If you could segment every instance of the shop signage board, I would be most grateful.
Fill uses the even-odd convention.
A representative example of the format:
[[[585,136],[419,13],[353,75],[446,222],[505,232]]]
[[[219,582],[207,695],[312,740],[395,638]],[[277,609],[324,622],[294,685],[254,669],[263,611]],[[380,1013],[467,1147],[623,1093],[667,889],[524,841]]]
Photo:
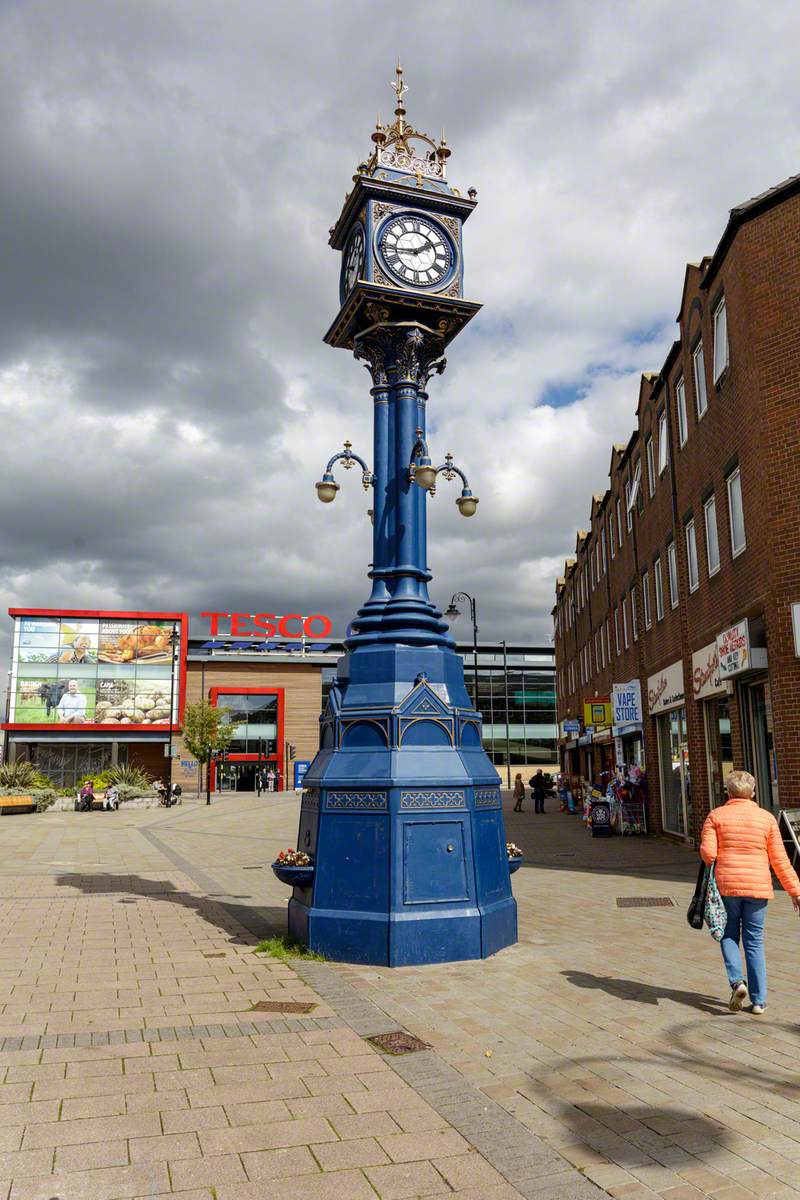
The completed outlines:
[[[749,669],[751,665],[751,652],[750,647],[749,624],[746,618],[716,636],[716,644],[721,678],[729,678]]]
[[[692,683],[693,699],[701,700],[715,695],[724,690],[724,685],[720,674],[716,640],[692,654]]]
[[[294,786],[295,790],[302,789],[304,777],[310,766],[310,760],[294,760]]]
[[[580,732],[580,721],[577,719],[565,719],[562,723],[563,736],[573,735]]]
[[[205,611],[199,615],[209,621],[209,632],[212,637],[223,636],[260,638],[273,637],[277,634],[284,638],[293,639],[306,637],[315,639],[329,637],[332,629],[332,622],[329,616],[321,614],[306,616],[295,613],[281,615],[268,613],[236,613]],[[229,626],[228,630],[220,630],[220,621],[225,621]]]
[[[639,680],[633,680],[627,683],[613,684],[612,689],[613,726],[623,726],[641,723],[643,718],[641,692],[641,686]]]
[[[650,676],[647,681],[648,701],[648,711],[652,716],[684,704],[685,700],[682,659],[674,663]]]
[[[597,697],[584,700],[584,723],[587,727],[591,725],[597,728],[611,726],[611,704],[609,696]]]

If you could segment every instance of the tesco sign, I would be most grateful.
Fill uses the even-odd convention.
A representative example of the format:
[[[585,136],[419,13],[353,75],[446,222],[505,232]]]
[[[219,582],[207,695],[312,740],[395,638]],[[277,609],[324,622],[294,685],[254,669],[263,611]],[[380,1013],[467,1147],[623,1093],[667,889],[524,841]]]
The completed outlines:
[[[216,612],[201,612],[200,616],[209,619],[211,637],[222,636],[263,638],[277,635],[289,639],[305,637],[310,638],[324,638],[330,635],[332,628],[331,619],[327,616],[319,614],[304,616],[300,614],[238,613]],[[224,620],[229,622],[229,629],[221,631],[219,623]]]

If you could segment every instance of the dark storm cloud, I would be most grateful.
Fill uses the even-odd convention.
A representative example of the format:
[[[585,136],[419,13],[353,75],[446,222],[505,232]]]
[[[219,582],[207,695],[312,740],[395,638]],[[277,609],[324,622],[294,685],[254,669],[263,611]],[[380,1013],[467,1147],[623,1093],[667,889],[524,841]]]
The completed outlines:
[[[467,287],[486,307],[459,341],[430,401],[431,439],[438,456],[452,448],[481,498],[478,517],[464,523],[445,487],[431,504],[430,562],[440,605],[459,587],[479,596],[483,637],[546,638],[555,577],[586,520],[591,493],[604,489],[611,445],[631,433],[640,370],[659,367],[671,339],[685,260],[712,250],[728,207],[798,169],[796,11],[792,5],[692,4],[409,3],[391,10],[364,3],[263,3],[252,0],[31,0],[0,6],[0,424],[0,601],[4,604],[330,612],[340,632],[368,592],[369,501],[350,477],[332,509],[320,508],[312,486],[327,458],[347,436],[369,458],[369,398],[363,369],[320,343],[337,304],[338,262],[326,243],[376,115],[391,112],[390,80],[398,51],[407,67],[409,116],[423,128],[447,130],[454,182],[479,187],[480,207],[466,230]],[[544,394],[559,395],[561,408],[541,404]]]

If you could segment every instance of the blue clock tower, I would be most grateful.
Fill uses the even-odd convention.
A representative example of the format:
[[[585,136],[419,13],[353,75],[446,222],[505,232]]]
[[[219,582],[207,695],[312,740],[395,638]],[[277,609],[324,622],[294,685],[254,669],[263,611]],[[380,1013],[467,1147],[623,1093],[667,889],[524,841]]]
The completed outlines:
[[[445,348],[481,307],[463,296],[463,225],[477,204],[474,188],[465,197],[446,180],[448,146],[413,129],[406,120],[402,69],[397,65],[395,121],[375,126],[372,155],[359,165],[341,213],[330,234],[330,245],[342,254],[339,312],[324,339],[329,345],[350,350],[369,370],[374,421],[372,468],[348,444],[330,460],[316,489],[322,502],[331,502],[339,489],[333,468],[358,466],[364,488],[372,495],[373,545],[370,595],[356,616],[320,723],[320,750],[306,775],[297,845],[312,859],[289,900],[289,927],[291,936],[332,960],[405,965],[486,957],[517,940],[516,903],[512,896],[498,775],[482,747],[481,718],[465,688],[463,666],[442,616],[429,598],[425,506],[442,480],[461,483],[456,503],[463,516],[473,516],[479,502],[450,454],[436,467],[425,438],[429,379],[445,370]]]

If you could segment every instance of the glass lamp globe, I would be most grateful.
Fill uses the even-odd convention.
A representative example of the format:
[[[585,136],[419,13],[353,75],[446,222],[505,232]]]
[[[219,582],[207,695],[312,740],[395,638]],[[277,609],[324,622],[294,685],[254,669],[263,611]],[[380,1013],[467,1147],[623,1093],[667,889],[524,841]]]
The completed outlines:
[[[414,482],[424,490],[428,490],[435,485],[437,476],[436,468],[432,465],[430,459],[424,458],[415,466],[414,477]]]
[[[457,506],[462,516],[469,517],[475,514],[479,500],[465,489],[462,494],[456,501]]]
[[[339,489],[339,485],[335,481],[331,475],[326,474],[320,482],[315,484],[319,500],[323,503],[329,503],[333,501]]]

